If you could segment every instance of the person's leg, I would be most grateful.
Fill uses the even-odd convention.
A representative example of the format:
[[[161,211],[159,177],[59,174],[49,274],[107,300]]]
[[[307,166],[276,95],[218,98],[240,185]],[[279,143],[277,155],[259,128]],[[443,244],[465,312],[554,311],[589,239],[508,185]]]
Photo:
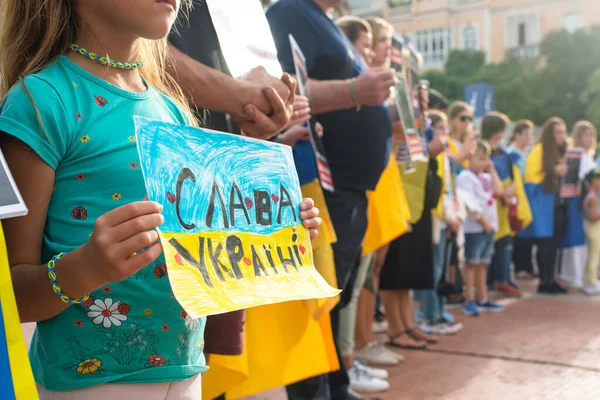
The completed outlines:
[[[414,325],[403,316],[403,312],[406,312],[407,304],[410,312],[410,304],[406,301],[410,296],[408,290],[395,290],[393,291],[380,291],[388,317],[388,332],[389,340],[388,344],[393,347],[417,349],[426,347],[427,343],[419,338],[413,336],[409,330]],[[393,307],[393,320],[390,318],[391,308],[389,307]]]
[[[358,350],[365,348],[373,339],[373,327],[375,312],[376,296],[370,291],[366,289],[362,289],[358,298],[357,316],[355,330],[355,349]]]
[[[386,316],[388,323],[388,332],[389,336],[393,336],[398,333],[402,332],[406,329],[403,324],[400,311],[400,299],[398,290],[380,290],[379,293],[384,307],[386,311]]]
[[[488,300],[488,294],[486,278],[487,276],[487,264],[480,264],[475,266],[474,265],[475,285],[475,289],[476,293],[475,297],[478,303],[482,303]]]
[[[515,273],[521,273],[534,274],[532,256],[532,245],[530,240],[522,239],[517,236],[513,237],[513,254],[512,259],[515,266]]]
[[[339,337],[340,351],[346,368],[351,368],[353,361],[353,354],[355,345],[354,336],[357,323],[357,314],[358,298],[366,280],[366,276],[373,258],[373,253],[362,257],[356,276],[352,293],[351,298],[347,306],[340,310],[340,326]]]
[[[597,285],[598,281],[598,267],[600,260],[600,222],[590,223],[592,222],[585,221],[585,230],[588,247],[588,258],[586,264],[585,281],[586,285]]]
[[[497,292],[508,296],[519,297],[523,294],[510,283],[510,266],[512,258],[512,236],[506,236],[496,241],[495,248],[491,264],[495,267],[494,274],[495,288]]]
[[[465,262],[465,267],[463,272],[463,276],[465,281],[465,302],[470,303],[475,301],[475,265]]]
[[[437,292],[438,287],[443,271],[443,267],[446,245],[446,229],[443,229],[441,233],[441,239],[439,243],[434,245],[433,264],[433,289],[423,290],[419,290],[417,294],[422,307],[422,310],[425,320],[431,323],[435,323],[442,317],[442,313],[440,313],[440,303],[439,296]]]

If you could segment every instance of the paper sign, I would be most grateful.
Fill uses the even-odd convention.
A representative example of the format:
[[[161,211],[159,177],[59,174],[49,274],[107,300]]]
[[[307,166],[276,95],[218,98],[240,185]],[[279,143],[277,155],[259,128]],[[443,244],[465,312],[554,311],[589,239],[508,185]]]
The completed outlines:
[[[569,149],[566,154],[565,158],[568,169],[567,175],[562,179],[560,192],[561,198],[573,198],[579,195],[580,184],[579,175],[582,157],[583,157],[583,149]]]
[[[316,118],[313,116],[309,122],[310,141],[315,155],[319,177],[322,187],[329,191],[334,191],[332,176],[330,168],[325,154],[325,150],[321,139],[318,135],[316,129]],[[309,81],[305,58],[299,46],[290,33],[289,38],[295,66],[295,70],[298,83],[299,91],[302,96],[306,96],[306,85]]]
[[[214,27],[218,37],[220,46],[228,67],[233,77],[238,78],[244,77],[253,69],[262,65],[270,75],[279,78],[283,73],[277,57],[277,52],[269,25],[268,24],[260,0],[205,0],[207,4]]]
[[[136,117],[136,134],[141,163],[149,200],[163,204],[165,221],[159,231],[167,264],[168,274],[175,297],[192,317],[216,314],[267,304],[293,300],[332,297],[340,291],[329,286],[314,267],[309,232],[302,225],[299,208],[302,197],[290,147],[279,144],[190,127],[173,125]]]
[[[14,180],[3,155],[0,150],[0,219],[1,219],[26,215],[28,211]]]
[[[413,109],[405,79],[402,74],[397,74],[398,83],[395,89],[395,101],[397,112],[402,123],[406,140],[398,145],[396,156],[397,161],[406,165],[406,172],[410,172],[413,162],[427,160],[424,152],[422,139],[417,130],[414,118]]]

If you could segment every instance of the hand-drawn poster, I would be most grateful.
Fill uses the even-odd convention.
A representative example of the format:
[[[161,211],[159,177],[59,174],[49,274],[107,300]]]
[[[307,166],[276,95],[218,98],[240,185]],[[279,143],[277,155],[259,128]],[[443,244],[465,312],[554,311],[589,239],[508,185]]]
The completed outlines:
[[[180,126],[136,117],[136,134],[141,163],[149,200],[163,204],[165,221],[159,230],[167,265],[169,278],[176,298],[192,317],[216,314],[262,305],[294,300],[333,297],[340,291],[329,286],[314,267],[309,232],[302,225],[299,208],[302,197],[290,147],[279,144],[186,126]]]
[[[582,157],[583,157],[583,150],[574,148],[576,149],[569,149],[565,157],[565,161],[568,168],[567,174],[561,181],[561,185],[560,194],[562,198],[573,198],[579,196],[580,184],[579,175]]]
[[[262,65],[270,75],[279,78],[283,73],[278,59],[273,37],[261,4],[260,0],[205,0],[207,4],[214,27],[217,34],[222,52],[232,76],[236,78],[241,78],[248,74],[251,70]]]
[[[321,138],[317,135],[316,124],[316,119],[313,115],[309,123],[310,140],[315,156],[320,181],[323,188],[329,191],[334,191],[332,176],[330,168],[325,154],[325,150]],[[300,95],[305,96],[305,88],[308,81],[308,75],[305,58],[299,46],[290,33],[289,38],[293,56]]]

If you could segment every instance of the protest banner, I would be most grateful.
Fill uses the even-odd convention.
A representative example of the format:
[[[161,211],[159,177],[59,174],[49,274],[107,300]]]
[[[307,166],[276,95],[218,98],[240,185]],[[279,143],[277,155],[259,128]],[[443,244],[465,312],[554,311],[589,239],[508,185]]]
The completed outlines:
[[[162,204],[165,221],[159,231],[164,250],[169,278],[176,298],[191,317],[222,313],[261,305],[293,300],[333,297],[340,291],[330,287],[314,268],[309,232],[302,225],[299,208],[302,197],[290,147],[279,144],[186,126],[173,125],[136,116],[136,134],[141,163],[149,200]]]
[[[319,179],[323,188],[329,191],[334,191],[332,176],[331,171],[325,153],[324,146],[320,137],[318,136],[316,128],[316,119],[313,115],[308,123],[310,141],[315,157]],[[289,38],[294,62],[297,81],[300,95],[306,96],[306,85],[308,81],[308,76],[305,58],[301,49],[290,33]]]
[[[395,89],[395,99],[396,111],[403,127],[405,140],[398,145],[396,152],[396,158],[397,162],[404,165],[406,174],[414,171],[413,163],[416,161],[425,161],[427,158],[424,151],[422,139],[417,129],[414,117],[413,107],[406,81],[402,74],[397,74],[398,82]]]
[[[582,157],[583,157],[583,150],[578,148],[568,149],[565,158],[565,162],[568,168],[568,171],[565,177],[561,179],[560,197],[564,198],[573,198],[578,196],[580,191],[580,182],[579,175]]]
[[[246,75],[253,69],[259,66],[264,67],[270,75],[279,78],[283,73],[277,57],[277,52],[272,35],[261,4],[260,0],[206,0],[212,21],[219,40],[219,44],[228,68],[234,78],[240,78]]]

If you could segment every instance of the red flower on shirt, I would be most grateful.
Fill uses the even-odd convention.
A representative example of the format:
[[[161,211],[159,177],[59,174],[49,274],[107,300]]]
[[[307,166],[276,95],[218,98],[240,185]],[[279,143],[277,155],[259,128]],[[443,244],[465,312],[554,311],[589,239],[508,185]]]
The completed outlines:
[[[79,121],[83,120],[82,119],[82,115],[79,113],[78,112],[75,116],[75,119]]]
[[[108,294],[112,292],[112,288],[109,286],[104,286],[106,287],[102,287],[104,288],[102,289],[104,293]]]
[[[104,97],[100,96],[95,96],[94,99],[95,102],[98,106],[103,107],[108,104],[108,102]]]
[[[80,173],[76,175],[76,179],[80,181],[85,180],[87,177],[87,175],[82,173]]]
[[[129,166],[130,166],[131,169],[137,169],[139,167],[138,163],[134,162],[131,162]]]
[[[162,331],[166,332],[170,329],[169,326],[170,325],[164,324],[161,327]]]
[[[156,354],[149,356],[148,359],[149,364],[156,366],[160,366],[165,364],[167,360],[163,356]]]
[[[94,298],[90,296],[88,299],[83,302],[83,304],[84,306],[89,308],[93,303],[94,305]]]
[[[129,305],[125,303],[121,303],[118,307],[118,310],[121,314],[126,315],[130,312],[130,307]]]
[[[186,318],[188,314],[187,313],[185,310],[182,310],[181,314],[181,318],[184,319]]]
[[[74,323],[74,324],[77,328],[81,328],[84,324],[83,321],[79,320],[75,320]]]

